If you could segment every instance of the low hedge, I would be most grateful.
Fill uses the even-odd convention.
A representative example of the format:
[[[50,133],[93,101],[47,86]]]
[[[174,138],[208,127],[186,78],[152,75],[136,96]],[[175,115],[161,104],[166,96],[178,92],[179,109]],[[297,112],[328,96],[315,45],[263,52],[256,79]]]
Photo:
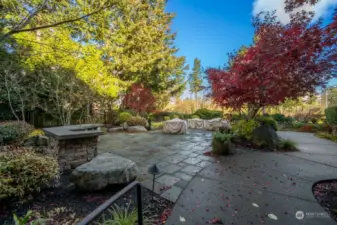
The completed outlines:
[[[49,186],[51,181],[59,177],[59,169],[57,160],[53,158],[45,156],[39,155],[31,151],[21,148],[14,151],[2,153],[0,156],[0,199],[5,199],[25,196],[33,192],[38,191],[45,187]]]
[[[129,121],[132,117],[133,116],[129,113],[127,112],[124,112],[120,113],[118,118],[120,123],[122,124]]]
[[[162,129],[163,127],[163,122],[152,122],[151,125],[152,129]]]
[[[242,138],[245,138],[246,140],[250,140],[252,139],[252,135],[254,130],[261,125],[258,121],[254,120],[241,120],[234,122],[232,125],[232,129],[234,134]]]
[[[275,121],[272,117],[266,116],[259,116],[255,118],[257,119],[256,120],[262,124],[260,125],[267,125],[271,127],[276,131],[278,130],[278,125],[276,121],[276,119]]]
[[[198,110],[193,114],[199,116],[200,119],[210,120],[211,119],[218,118],[222,118],[223,116],[223,112],[221,111],[212,110],[204,109],[200,109]]]
[[[22,121],[9,121],[11,122],[7,122],[0,124],[0,145],[17,144],[23,141],[24,138],[28,136],[28,134],[32,132],[34,128],[34,127],[27,123]]]
[[[316,136],[320,138],[322,138],[336,142],[337,142],[337,136],[326,132],[319,132],[315,133],[315,135]]]
[[[131,126],[144,126],[144,128],[147,124],[147,120],[145,118],[138,116],[132,116],[127,122],[128,125]]]
[[[165,118],[169,118],[172,119],[177,118],[187,120],[192,118],[192,114],[186,114],[174,112],[157,112],[152,114],[152,119],[159,122],[161,121],[165,121]]]
[[[327,123],[333,126],[336,126],[337,124],[337,106],[333,107],[330,107],[325,110],[326,119]]]

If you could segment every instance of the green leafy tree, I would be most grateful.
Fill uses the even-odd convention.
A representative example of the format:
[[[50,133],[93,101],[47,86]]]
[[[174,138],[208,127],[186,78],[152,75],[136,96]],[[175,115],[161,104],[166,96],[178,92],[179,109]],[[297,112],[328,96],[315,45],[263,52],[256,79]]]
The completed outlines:
[[[323,92],[321,96],[322,100],[322,106],[326,108],[328,107],[337,106],[337,87],[330,87],[323,91]]]
[[[192,70],[192,74],[191,72],[189,80],[190,86],[190,92],[193,93],[194,93],[195,97],[196,104],[196,108],[198,108],[198,92],[199,92],[203,89],[202,86],[202,80],[201,75],[202,73],[201,62],[199,59],[195,58],[194,60],[194,64]]]
[[[176,34],[171,32],[170,25],[174,15],[165,11],[166,0],[105,0],[91,1],[85,0],[71,1],[67,0],[53,1],[46,0],[22,1],[3,0],[1,5],[0,38],[0,60],[3,65],[0,69],[1,76],[8,70],[8,65],[13,65],[10,70],[16,75],[25,74],[25,81],[15,86],[22,87],[20,93],[29,90],[33,91],[33,101],[29,101],[31,108],[39,108],[51,114],[64,124],[68,124],[73,114],[80,109],[98,101],[104,102],[103,109],[111,108],[113,104],[131,84],[139,81],[152,91],[161,106],[165,105],[172,96],[180,95],[185,87],[184,79],[186,67],[185,58],[176,56],[178,49],[174,47],[174,41]],[[20,96],[12,94],[19,89],[10,87],[10,98],[5,90],[6,80],[0,79],[0,102],[8,105],[11,100],[15,114],[20,111]],[[18,84],[15,79],[11,79],[12,84]],[[53,85],[57,86],[57,90],[53,90]]]
[[[80,29],[84,23],[90,24],[92,23],[96,23],[95,16],[99,16],[107,12],[111,11],[119,5],[117,4],[125,4],[125,1],[109,0],[98,0],[94,1],[82,0],[73,1],[67,0],[60,0],[56,1],[50,0],[35,0],[31,1],[19,0],[14,1],[12,0],[3,0],[1,3],[1,18],[5,18],[1,22],[0,43],[1,43],[15,34],[27,32],[32,32],[45,29],[68,25],[72,26],[75,30]]]

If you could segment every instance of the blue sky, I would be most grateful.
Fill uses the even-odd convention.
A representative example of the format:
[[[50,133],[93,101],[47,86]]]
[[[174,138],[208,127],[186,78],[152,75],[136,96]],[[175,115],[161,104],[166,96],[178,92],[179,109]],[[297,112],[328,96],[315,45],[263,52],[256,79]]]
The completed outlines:
[[[239,48],[243,45],[247,45],[251,44],[254,30],[251,24],[251,20],[252,16],[262,10],[266,11],[275,9],[279,18],[282,22],[286,23],[288,19],[288,15],[284,11],[284,0],[239,0],[235,1],[223,0],[168,0],[166,11],[176,13],[176,18],[173,20],[172,31],[177,32],[176,45],[179,49],[178,55],[185,56],[188,64],[192,67],[194,58],[199,58],[204,68],[211,67],[216,67],[223,66],[227,59],[227,53]],[[308,8],[315,10],[317,17],[330,17],[332,10],[337,4],[337,0],[320,0],[320,3],[314,7],[306,6]]]
[[[177,32],[176,46],[180,48],[179,55],[186,56],[187,62],[192,66],[195,57],[201,59],[202,65],[206,67],[210,66],[215,67],[222,66],[225,62],[227,57],[227,53],[238,48],[242,45],[246,45],[251,43],[253,35],[253,29],[251,25],[252,9],[252,0],[233,1],[215,0],[168,0],[167,11],[177,13],[176,17],[173,22],[172,26],[172,30]]]

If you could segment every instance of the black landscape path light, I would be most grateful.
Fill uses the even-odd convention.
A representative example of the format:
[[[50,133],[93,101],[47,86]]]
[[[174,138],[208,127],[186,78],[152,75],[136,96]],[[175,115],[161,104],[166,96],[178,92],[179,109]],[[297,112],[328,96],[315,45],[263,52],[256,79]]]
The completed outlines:
[[[152,165],[152,166],[148,168],[148,173],[153,175],[153,179],[152,190],[154,193],[155,178],[155,176],[159,174],[160,172],[156,164]]]

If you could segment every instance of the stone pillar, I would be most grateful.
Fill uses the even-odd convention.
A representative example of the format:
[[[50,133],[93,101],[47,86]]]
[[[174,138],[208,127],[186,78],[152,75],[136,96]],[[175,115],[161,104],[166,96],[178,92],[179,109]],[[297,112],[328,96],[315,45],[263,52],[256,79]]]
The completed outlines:
[[[60,167],[60,171],[64,171],[74,169],[79,166],[91,160],[98,154],[97,151],[98,136],[94,136],[96,137],[91,137],[71,139],[67,139],[59,140],[52,137],[50,139],[50,147],[57,153],[57,157]]]
[[[74,125],[57,127],[45,128],[43,129],[45,133],[49,136],[50,140],[49,145],[50,149],[54,152],[59,164],[61,172],[73,169],[93,159],[98,153],[97,151],[98,137],[104,133],[99,129],[100,125],[98,124],[83,124],[81,125]]]

